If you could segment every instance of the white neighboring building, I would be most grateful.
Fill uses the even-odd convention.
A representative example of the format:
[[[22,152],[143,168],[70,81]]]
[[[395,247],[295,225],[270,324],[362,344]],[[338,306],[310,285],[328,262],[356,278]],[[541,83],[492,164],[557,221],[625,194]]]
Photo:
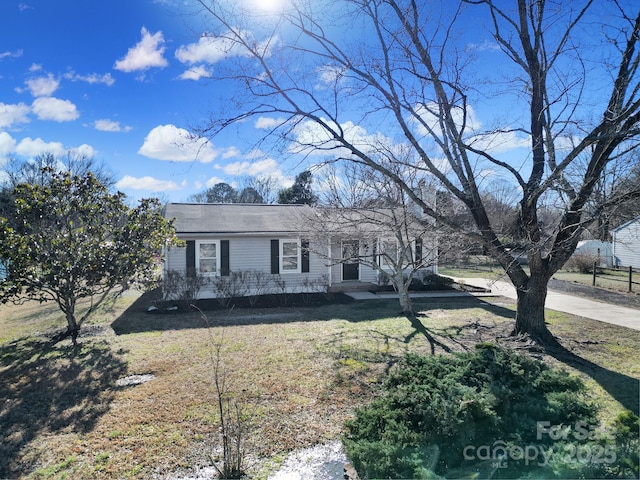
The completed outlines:
[[[640,217],[627,222],[612,230],[613,238],[613,252],[614,262],[616,266],[640,268]]]
[[[587,255],[596,259],[597,257],[599,266],[604,267],[613,267],[614,263],[613,258],[613,248],[612,243],[595,240],[584,240],[579,242],[573,255]]]

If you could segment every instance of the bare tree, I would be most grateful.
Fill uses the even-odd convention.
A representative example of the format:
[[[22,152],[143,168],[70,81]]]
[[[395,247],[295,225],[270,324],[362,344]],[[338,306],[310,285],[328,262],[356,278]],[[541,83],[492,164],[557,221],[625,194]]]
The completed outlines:
[[[596,220],[586,207],[607,167],[636,146],[640,113],[640,86],[638,82],[640,27],[640,8],[635,2],[579,0],[569,2],[469,0],[439,3],[410,0],[346,0],[338,2],[289,4],[276,19],[260,22],[249,12],[224,10],[224,4],[210,0],[197,0],[212,44],[225,46],[224,60],[216,69],[218,76],[236,82],[235,98],[245,99],[238,114],[218,115],[202,130],[213,135],[230,125],[255,117],[278,117],[278,126],[269,134],[289,151],[309,157],[324,154],[333,159],[359,163],[388,177],[426,212],[451,229],[460,229],[497,259],[518,291],[515,333],[528,335],[540,342],[555,342],[545,324],[544,307],[549,279],[568,260],[585,228]],[[482,187],[489,174],[508,179],[519,194],[517,223],[526,247],[529,270],[523,269],[497,233],[483,200]],[[462,203],[473,217],[474,229],[464,229],[432,209],[416,192],[410,181],[421,176],[433,176],[441,187]],[[399,174],[387,167],[387,153],[401,143],[412,151]],[[550,203],[563,209],[553,225],[540,226],[541,208]],[[582,157],[586,166],[580,176],[574,167]],[[479,25],[487,25],[487,38],[478,32]]]
[[[352,163],[340,172],[330,168],[323,180],[325,187],[324,206],[307,212],[303,217],[304,232],[311,232],[312,240],[309,246],[325,246],[330,242],[338,246],[328,250],[321,248],[313,252],[334,264],[351,262],[367,266],[376,272],[380,283],[392,285],[399,295],[400,305],[404,314],[413,315],[413,309],[409,291],[414,279],[436,264],[438,247],[445,248],[446,240],[440,247],[434,219],[426,216],[398,185],[379,173]],[[436,193],[434,186],[422,183],[418,195],[434,208]]]
[[[101,184],[111,188],[116,182],[114,174],[109,170],[107,166],[91,157],[72,151],[67,151],[63,155],[58,156],[50,152],[38,155],[31,159],[23,160],[14,157],[10,159],[6,166],[7,188],[13,188],[22,183],[33,185],[45,185],[51,178],[52,172],[68,172],[73,176],[84,177],[90,172]]]
[[[13,191],[18,185],[23,184],[44,186],[51,182],[56,174],[60,172],[67,172],[72,176],[84,178],[90,174],[102,185],[110,189],[117,183],[114,175],[105,164],[97,161],[92,157],[73,151],[68,151],[61,156],[57,156],[52,153],[44,153],[29,159],[22,159],[11,155],[3,168],[5,176],[4,182],[0,187],[0,217],[8,218],[13,222],[16,213],[15,209]]]
[[[277,203],[278,182],[273,176],[267,175],[263,175],[255,177],[246,177],[241,181],[242,191],[250,192],[251,191],[256,192],[257,196],[263,201],[253,203],[263,203],[272,204]]]

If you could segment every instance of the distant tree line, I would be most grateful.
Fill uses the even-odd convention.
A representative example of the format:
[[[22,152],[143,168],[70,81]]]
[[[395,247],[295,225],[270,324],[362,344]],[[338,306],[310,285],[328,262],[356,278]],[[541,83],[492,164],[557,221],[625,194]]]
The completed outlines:
[[[202,192],[192,195],[188,200],[199,203],[244,203],[315,204],[318,200],[312,189],[312,173],[307,170],[297,175],[293,184],[289,187],[276,191],[275,181],[272,177],[255,178],[250,180],[244,186],[237,189],[225,182],[221,182],[214,185]]]

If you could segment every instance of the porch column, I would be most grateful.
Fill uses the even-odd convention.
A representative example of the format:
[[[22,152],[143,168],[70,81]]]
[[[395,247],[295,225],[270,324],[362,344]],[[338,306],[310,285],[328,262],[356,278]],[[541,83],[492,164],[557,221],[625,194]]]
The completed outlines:
[[[331,246],[331,238],[328,238],[328,243],[327,248],[328,246],[328,252],[327,259],[329,259],[328,264],[328,280],[329,286],[332,286],[332,275]]]

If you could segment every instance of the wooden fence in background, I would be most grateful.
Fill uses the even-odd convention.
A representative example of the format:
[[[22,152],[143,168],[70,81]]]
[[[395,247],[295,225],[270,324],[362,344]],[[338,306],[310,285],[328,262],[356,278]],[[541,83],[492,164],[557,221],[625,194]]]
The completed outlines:
[[[629,292],[633,292],[633,285],[640,285],[640,282],[634,282],[634,274],[640,274],[640,270],[634,269],[633,267],[629,267],[607,268],[598,266],[598,262],[594,262],[593,267],[593,276],[592,285],[596,286],[598,277],[606,277],[607,280],[614,281],[627,282]],[[619,274],[623,272],[629,272],[625,279]],[[617,275],[613,275],[606,272],[615,272]]]

